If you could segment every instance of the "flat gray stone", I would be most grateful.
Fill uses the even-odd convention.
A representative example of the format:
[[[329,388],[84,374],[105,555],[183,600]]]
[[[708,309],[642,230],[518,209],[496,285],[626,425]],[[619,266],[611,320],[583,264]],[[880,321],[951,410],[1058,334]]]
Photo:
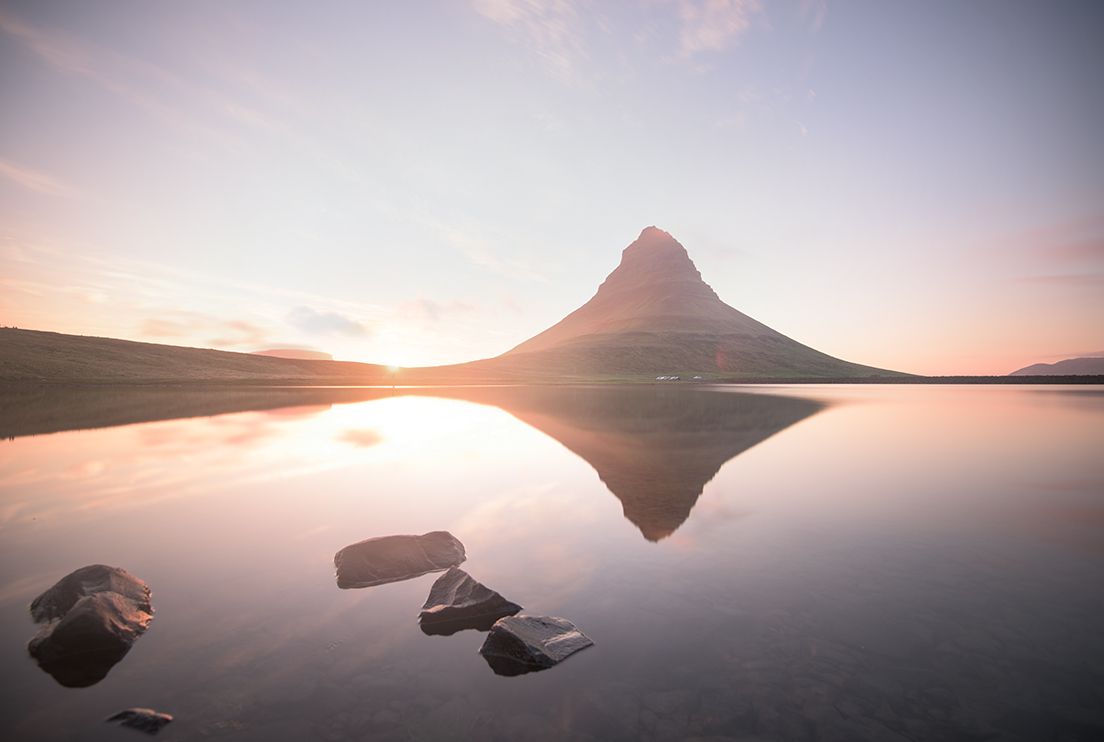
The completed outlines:
[[[117,722],[122,726],[144,732],[151,735],[156,734],[165,726],[173,720],[172,715],[147,708],[133,707],[115,714],[107,719],[108,722]]]
[[[419,615],[419,620],[422,630],[428,634],[448,635],[464,629],[489,630],[499,618],[515,614],[521,610],[521,606],[503,598],[499,593],[488,588],[457,567],[452,567],[435,581]]]
[[[30,608],[32,618],[43,625],[28,645],[28,651],[38,662],[41,668],[66,687],[86,687],[103,679],[112,667],[124,657],[138,637],[146,631],[153,617],[149,586],[124,570],[103,565],[90,565],[68,575],[33,601]]]
[[[449,533],[442,530],[419,535],[396,535],[373,538],[345,547],[336,553],[334,559],[338,587],[344,589],[369,587],[408,579],[432,572],[444,570],[462,563],[467,558],[463,544]]]
[[[559,617],[518,615],[499,619],[493,626],[479,651],[497,675],[516,675],[546,669],[555,665],[577,652],[594,645],[592,641],[568,620]]]

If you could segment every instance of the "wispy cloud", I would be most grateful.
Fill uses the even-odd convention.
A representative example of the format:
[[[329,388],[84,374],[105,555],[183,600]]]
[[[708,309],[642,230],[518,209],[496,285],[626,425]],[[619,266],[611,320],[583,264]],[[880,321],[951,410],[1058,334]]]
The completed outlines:
[[[678,0],[678,16],[681,28],[679,36],[681,53],[686,57],[705,52],[719,52],[734,44],[750,27],[755,16],[763,10],[758,0]]]
[[[1092,288],[1104,288],[1104,274],[1098,273],[1070,273],[1068,274],[1056,274],[1034,275],[1022,277],[1020,280],[1031,283],[1046,284],[1069,288],[1081,287]]]
[[[479,14],[511,32],[516,43],[532,50],[544,61],[551,72],[564,81],[577,82],[584,77],[584,69],[590,60],[587,39],[598,38],[605,44],[617,44],[615,26],[597,10],[601,5],[584,4],[574,0],[471,0],[472,7]],[[661,37],[660,28],[669,27],[677,32],[677,56],[685,60],[704,53],[723,51],[737,43],[763,9],[759,0],[656,0],[648,4],[659,9],[663,20],[641,20],[642,26],[622,40],[639,47]],[[806,0],[799,10],[803,21],[817,28],[822,24],[827,8],[824,0]]]
[[[827,18],[828,12],[828,0],[800,0],[798,8],[798,17],[814,32],[819,32],[823,26]]]
[[[0,159],[0,175],[28,190],[35,192],[53,196],[68,196],[76,193],[75,189],[56,178],[43,172],[19,165],[4,159]]]
[[[1104,236],[1093,239],[1076,240],[1048,246],[1041,248],[1044,254],[1060,259],[1066,259],[1077,262],[1104,262]]]
[[[108,49],[59,31],[34,25],[0,10],[0,32],[20,42],[44,62],[61,73],[83,78],[118,96],[167,126],[184,131],[227,148],[237,148],[249,140],[234,135],[224,126],[220,126],[219,117],[270,130],[275,125],[259,113],[227,99],[213,90],[187,80],[158,65]],[[190,99],[199,101],[213,124],[203,121],[179,101]]]
[[[210,335],[209,344],[214,347],[255,348],[264,344],[269,340],[270,334],[266,329],[254,323],[243,320],[227,320],[196,312],[184,311],[173,311],[158,316],[146,318],[139,327],[140,337],[156,340],[189,339],[204,335]]]
[[[257,346],[267,342],[269,335],[265,330],[251,323],[240,320],[230,320],[223,323],[225,330],[229,331],[227,335],[214,338],[210,341],[212,345],[219,346],[235,345],[240,346]]]
[[[587,57],[582,40],[584,27],[574,0],[472,0],[472,6],[480,15],[514,32],[518,42],[530,47],[547,65],[554,74],[564,80],[571,80],[577,76],[579,66]]]
[[[364,336],[368,334],[368,328],[363,324],[336,312],[329,312],[319,311],[307,306],[300,306],[293,309],[288,316],[288,322],[295,327],[310,334],[331,334],[351,336]]]
[[[460,227],[436,224],[437,232],[444,241],[460,251],[469,262],[512,279],[549,283],[546,275],[528,262],[519,258],[501,256],[496,246],[508,244],[506,240],[501,238],[492,241],[475,235],[468,230]]]
[[[32,25],[25,23],[6,13],[0,11],[0,30],[23,43],[45,61],[59,70],[82,75],[92,75],[93,71],[88,55],[82,48],[68,40],[48,33]]]
[[[140,328],[140,334],[145,337],[159,339],[185,337],[193,332],[194,326],[177,320],[161,318],[146,318]]]
[[[402,317],[416,319],[434,323],[479,311],[478,307],[473,303],[457,300],[441,302],[426,298],[419,298],[402,303],[399,307],[398,312]]]

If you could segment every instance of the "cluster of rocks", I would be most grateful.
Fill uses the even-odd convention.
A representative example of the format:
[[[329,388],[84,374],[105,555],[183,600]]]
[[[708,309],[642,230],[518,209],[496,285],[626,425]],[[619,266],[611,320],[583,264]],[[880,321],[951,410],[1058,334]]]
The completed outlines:
[[[437,531],[419,535],[394,535],[369,539],[343,548],[334,557],[337,585],[341,590],[372,587],[440,571],[418,616],[424,634],[448,636],[469,628],[488,633],[479,651],[496,674],[511,676],[547,669],[594,643],[571,622],[555,616],[519,615],[523,607],[503,597],[458,567],[467,559],[464,545],[449,532]],[[124,657],[154,619],[150,586],[125,570],[96,563],[70,573],[32,601],[30,611],[35,622],[42,625],[27,647],[42,669],[66,687],[87,687],[100,681]],[[155,735],[173,719],[172,715],[151,709],[137,707],[123,710],[106,719],[125,727]]]
[[[433,584],[419,615],[420,628],[428,635],[450,635],[465,629],[487,631],[488,635],[479,651],[496,674],[512,676],[549,668],[594,643],[567,619],[549,616],[517,615],[523,608],[476,580],[457,566],[467,560],[464,545],[449,532],[435,531],[421,535],[394,535],[365,540],[341,549],[334,557],[338,587],[344,589],[370,587],[420,576],[432,572],[446,570]]]
[[[28,644],[28,650],[42,668],[65,687],[86,687],[101,681],[114,665],[123,659],[138,638],[148,629],[154,614],[150,589],[146,583],[123,569],[98,564],[83,567],[69,574],[32,601],[30,611],[33,620],[43,625]],[[107,719],[154,735],[173,719],[170,715],[143,708],[131,708],[118,713]]]

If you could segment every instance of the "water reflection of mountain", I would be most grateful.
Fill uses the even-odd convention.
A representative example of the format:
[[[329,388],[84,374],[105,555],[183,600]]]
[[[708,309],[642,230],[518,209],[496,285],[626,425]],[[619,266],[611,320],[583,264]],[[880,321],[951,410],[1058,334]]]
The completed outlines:
[[[670,535],[686,520],[704,488],[725,462],[769,437],[823,409],[823,403],[801,398],[732,392],[711,392],[700,389],[627,386],[623,387],[542,387],[456,388],[445,392],[450,397],[497,406],[555,439],[592,466],[608,489],[622,502],[625,517],[637,526],[648,541],[657,541]]]
[[[52,388],[0,394],[0,438],[241,411],[358,402],[403,395],[433,396],[496,406],[553,438],[589,463],[609,490],[622,502],[625,517],[637,526],[648,540],[657,541],[673,533],[688,517],[702,491],[726,461],[825,407],[822,403],[802,398],[679,387],[631,386],[589,387],[532,386],[528,387],[468,387],[401,389],[369,388],[121,388]]]

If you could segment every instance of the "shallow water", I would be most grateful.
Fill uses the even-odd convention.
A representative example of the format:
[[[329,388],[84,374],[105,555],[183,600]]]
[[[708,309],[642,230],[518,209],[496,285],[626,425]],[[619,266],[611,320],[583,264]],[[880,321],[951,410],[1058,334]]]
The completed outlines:
[[[494,389],[62,390],[0,394],[0,516],[0,737],[7,739],[136,739],[101,721],[121,709],[143,705],[176,715],[158,740],[502,739],[1087,740],[1104,738],[1104,388],[888,386],[711,388],[686,387]],[[484,633],[425,636],[415,618],[437,574],[365,589],[338,590],[332,559],[338,549],[371,536],[449,530],[467,547],[466,572],[532,613],[568,617],[596,643],[555,668],[515,677],[498,677],[477,653]],[[29,601],[67,573],[92,562],[123,567],[150,584],[156,613],[151,628],[101,681],[87,688],[63,688],[28,656]]]

